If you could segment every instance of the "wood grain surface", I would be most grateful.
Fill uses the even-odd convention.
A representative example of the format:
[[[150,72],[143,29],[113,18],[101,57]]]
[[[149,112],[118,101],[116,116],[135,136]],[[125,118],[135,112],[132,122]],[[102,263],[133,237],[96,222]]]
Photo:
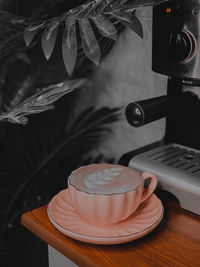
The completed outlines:
[[[155,266],[159,267],[164,266],[179,266],[196,267],[200,266],[200,216],[194,214],[184,210],[180,207],[179,203],[170,196],[166,192],[158,193],[157,194],[162,201],[165,209],[165,214],[163,220],[157,228],[145,237],[125,244],[115,245],[92,245],[74,240],[60,233],[50,222],[47,215],[47,206],[42,207],[23,214],[22,219],[22,224],[40,238],[80,266],[86,267],[88,266],[137,267]]]

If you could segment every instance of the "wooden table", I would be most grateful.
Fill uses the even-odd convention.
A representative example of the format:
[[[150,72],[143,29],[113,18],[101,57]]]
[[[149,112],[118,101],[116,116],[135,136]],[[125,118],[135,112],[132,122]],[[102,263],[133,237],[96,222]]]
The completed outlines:
[[[45,241],[49,246],[54,248],[53,251],[60,251],[58,254],[67,260],[63,255],[79,266],[98,266],[127,267],[129,266],[134,267],[157,266],[155,267],[168,266],[166,267],[178,266],[195,267],[200,266],[200,216],[191,213],[182,209],[178,203],[166,193],[157,194],[162,201],[165,209],[165,214],[163,219],[159,226],[152,232],[146,236],[138,240],[129,243],[117,245],[91,245],[74,240],[60,233],[50,222],[47,215],[47,210],[46,206],[36,209],[26,213],[22,216],[22,224],[36,235]],[[61,267],[58,265],[53,265],[56,267]],[[53,256],[52,259],[56,260]],[[75,264],[70,266],[76,266]]]

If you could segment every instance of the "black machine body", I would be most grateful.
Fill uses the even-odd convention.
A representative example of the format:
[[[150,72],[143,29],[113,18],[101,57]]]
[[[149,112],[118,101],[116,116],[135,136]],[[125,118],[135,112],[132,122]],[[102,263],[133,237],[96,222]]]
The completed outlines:
[[[183,84],[190,85],[200,85],[200,22],[199,24],[200,16],[200,0],[172,0],[156,6],[153,9],[153,39],[152,62],[152,70],[159,73],[169,76],[183,79]]]
[[[166,134],[165,139],[167,143],[174,142],[200,150],[200,103],[198,93],[196,94],[197,89],[200,97],[200,13],[200,0],[172,0],[156,6],[153,9],[153,31],[152,66],[153,71],[169,76],[167,93],[168,99],[168,105],[166,111]]]
[[[126,116],[129,123],[134,127],[138,127],[159,119],[166,117],[166,132],[164,140],[167,143],[174,142],[200,150],[200,59],[200,0],[171,0],[155,6],[153,9],[153,35],[152,58],[152,71],[169,76],[168,81],[167,95],[128,104],[126,111]]]

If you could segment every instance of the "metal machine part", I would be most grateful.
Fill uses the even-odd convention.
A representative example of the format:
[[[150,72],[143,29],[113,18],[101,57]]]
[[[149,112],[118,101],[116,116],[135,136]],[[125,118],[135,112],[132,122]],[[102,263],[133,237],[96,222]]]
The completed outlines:
[[[185,84],[187,84],[187,77],[190,81],[190,86],[194,78],[195,79],[200,79],[200,40],[199,36],[200,30],[200,26],[199,22],[200,18],[200,0],[174,0],[155,6],[153,9],[153,43],[152,68],[155,72],[170,76],[186,79]]]
[[[154,173],[158,178],[159,182],[159,188],[168,191],[172,193],[179,199],[181,207],[185,209],[193,212],[200,215],[200,151],[177,144],[170,144],[156,148],[135,156],[129,163],[129,167],[137,170],[141,172],[146,171],[150,171]]]
[[[152,171],[158,178],[159,188],[168,191],[176,196],[183,208],[200,215],[200,129],[200,101],[197,96],[189,92],[183,92],[183,87],[179,79],[173,78],[169,78],[168,85],[168,95],[159,98],[149,99],[130,104],[127,114],[127,119],[130,124],[135,127],[142,126],[163,116],[166,116],[166,131],[165,136],[158,146],[145,147],[134,153],[131,152],[121,158],[130,157],[129,158],[128,166],[141,172],[146,171]],[[139,111],[136,117],[133,108],[136,107],[141,110],[139,116]],[[130,154],[134,156],[129,157]]]
[[[183,92],[185,93],[169,96],[162,96],[145,100],[130,103],[127,107],[126,110],[126,118],[130,125],[134,127],[139,127],[159,119],[170,116],[176,117],[177,111],[177,106],[179,109],[179,114],[181,111],[183,115],[184,114],[184,110],[191,107],[192,106],[194,107],[198,101],[198,97],[190,91],[191,92]]]

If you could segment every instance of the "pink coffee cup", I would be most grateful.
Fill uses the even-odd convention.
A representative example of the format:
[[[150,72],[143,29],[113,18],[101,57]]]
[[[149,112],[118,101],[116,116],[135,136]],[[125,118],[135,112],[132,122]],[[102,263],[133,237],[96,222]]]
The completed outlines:
[[[90,164],[92,165],[85,166],[73,171],[68,180],[68,191],[71,197],[71,201],[77,213],[91,223],[96,224],[104,225],[117,223],[127,218],[135,212],[140,204],[147,200],[153,193],[157,185],[157,179],[154,174],[148,172],[140,173],[130,168],[119,165],[107,164]],[[150,177],[150,181],[148,188],[144,188],[144,181]]]

